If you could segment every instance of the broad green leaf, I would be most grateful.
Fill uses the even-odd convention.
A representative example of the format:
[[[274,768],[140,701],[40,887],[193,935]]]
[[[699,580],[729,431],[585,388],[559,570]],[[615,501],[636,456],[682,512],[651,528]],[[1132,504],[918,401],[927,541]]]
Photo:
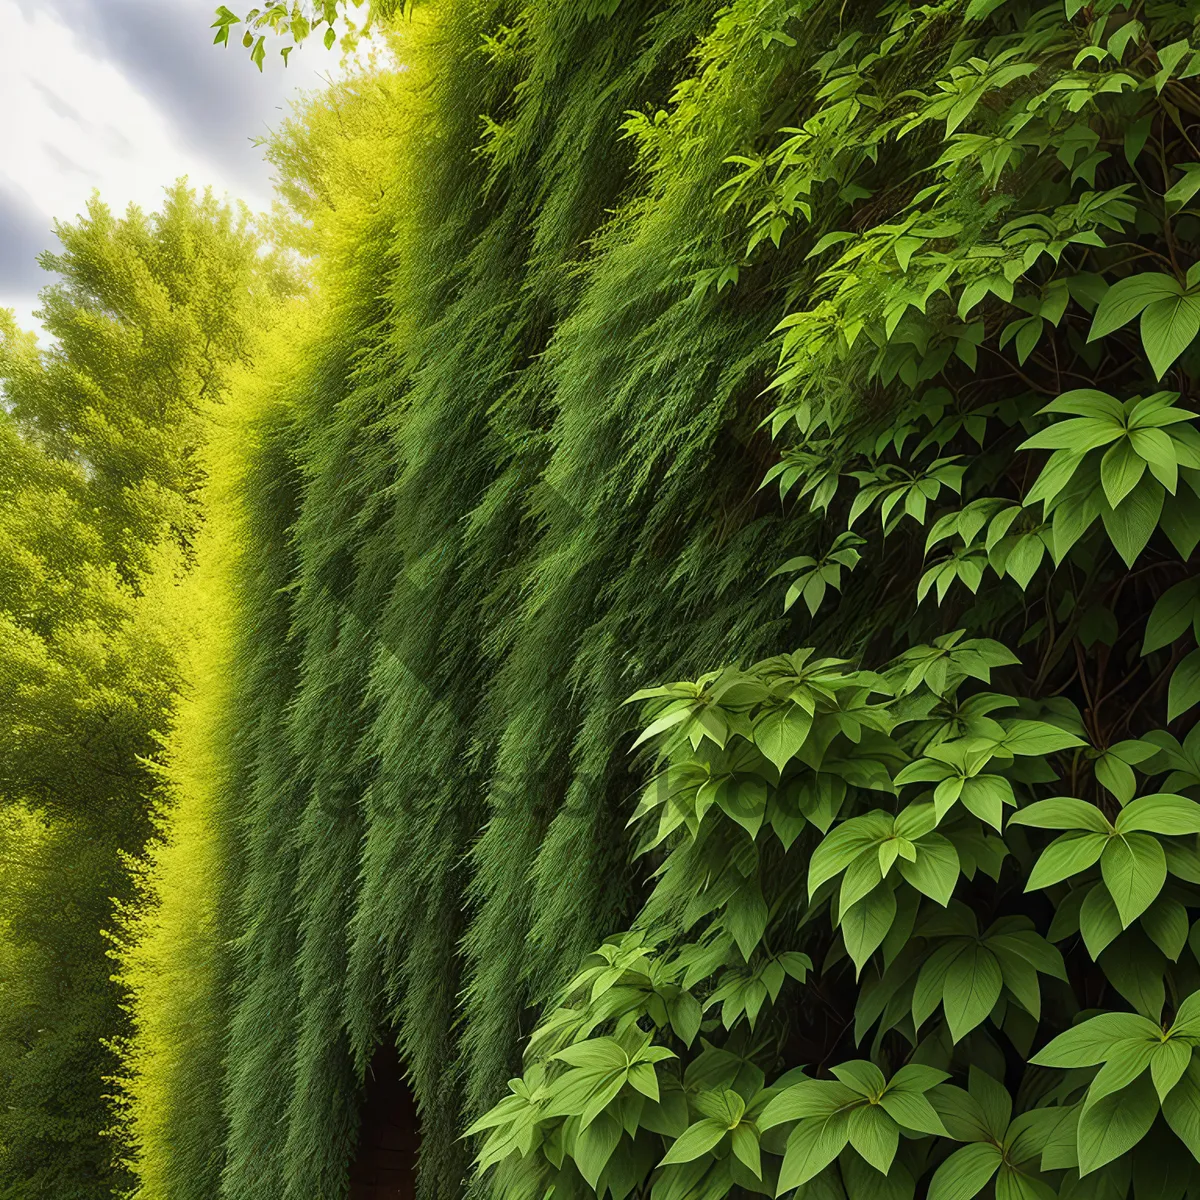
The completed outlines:
[[[839,1081],[864,1097],[881,1094],[887,1085],[885,1077],[878,1066],[866,1060],[854,1060],[832,1067],[831,1071]]]
[[[1146,461],[1136,452],[1128,439],[1123,439],[1114,443],[1105,453],[1101,461],[1101,480],[1108,503],[1115,509],[1140,481],[1146,470]]]
[[[900,859],[899,869],[902,876],[910,885],[945,907],[949,902],[957,882],[961,868],[958,854],[951,842],[937,834],[929,834],[918,843],[915,863]]]
[[[1144,348],[1157,380],[1161,379],[1164,373],[1192,342],[1200,330],[1200,296],[1175,296],[1156,301],[1143,310],[1141,317],[1141,335]]]
[[[713,1149],[721,1140],[728,1131],[728,1126],[713,1118],[705,1118],[690,1126],[670,1147],[659,1165],[690,1162]]]
[[[1058,1193],[1045,1181],[1006,1165],[1001,1168],[996,1177],[995,1192],[996,1200],[1058,1200]]]
[[[1111,831],[1112,827],[1101,811],[1094,805],[1073,797],[1059,797],[1031,803],[1009,816],[1009,824],[1019,824],[1048,829],[1073,830],[1087,830],[1106,834]]]
[[[1089,342],[1105,336],[1120,328],[1139,315],[1151,304],[1166,298],[1180,297],[1181,289],[1177,279],[1160,273],[1142,273],[1122,280],[1112,285],[1104,295],[1095,314],[1088,338]]]
[[[999,999],[1003,984],[1002,972],[994,954],[983,945],[969,945],[949,966],[944,983],[943,1006],[953,1041],[957,1042],[986,1018]]]
[[[1067,833],[1054,840],[1043,852],[1035,866],[1025,887],[1026,892],[1049,887],[1091,867],[1100,859],[1107,846],[1109,839],[1104,833]]]
[[[939,1166],[930,1183],[927,1200],[972,1200],[994,1176],[1003,1161],[999,1148],[988,1143],[972,1143],[956,1151]]]
[[[1060,1034],[1029,1060],[1036,1065],[1065,1068],[1086,1067],[1096,1065],[1104,1061],[1118,1042],[1131,1039],[1140,1040],[1161,1035],[1159,1027],[1145,1017],[1129,1013],[1102,1013]]]
[[[780,708],[769,710],[756,721],[753,730],[754,742],[766,757],[781,771],[804,744],[812,725],[812,716],[797,704],[790,704]]]
[[[1107,887],[1099,883],[1089,891],[1080,909],[1080,931],[1089,954],[1094,961],[1102,952],[1122,931],[1121,919]]]
[[[621,1125],[607,1114],[603,1114],[584,1129],[576,1136],[573,1156],[580,1173],[593,1189],[621,1139]]]
[[[1016,720],[1008,725],[1002,744],[1011,754],[1034,756],[1041,756],[1086,744],[1082,739],[1054,725],[1042,721]]]
[[[918,1092],[898,1091],[887,1091],[878,1103],[901,1128],[919,1133],[948,1136],[948,1132],[934,1108],[924,1094]]]
[[[1153,1037],[1124,1040],[1114,1045],[1093,1080],[1086,1095],[1083,1111],[1085,1115],[1095,1103],[1099,1103],[1103,1098],[1128,1086],[1149,1068],[1157,1047],[1162,1044],[1157,1034]]]
[[[1168,691],[1168,720],[1172,721],[1200,703],[1200,650],[1193,650],[1176,667],[1171,678]]]
[[[595,1188],[620,1140],[620,1125],[605,1113],[579,1132],[575,1140],[575,1149],[571,1157],[590,1187]]]
[[[1136,488],[1115,508],[1105,506],[1101,508],[1100,515],[1111,542],[1128,567],[1132,567],[1151,537],[1157,525],[1164,506],[1165,490],[1155,479],[1143,478]]]
[[[1200,804],[1185,797],[1168,793],[1155,793],[1137,799],[1128,804],[1117,817],[1114,828],[1118,834],[1139,831],[1172,836],[1179,836],[1200,833]]]
[[[1078,1136],[1079,1174],[1085,1176],[1130,1150],[1149,1132],[1159,1109],[1157,1095],[1149,1078],[1144,1076],[1127,1089],[1106,1097],[1079,1118]]]
[[[1200,612],[1200,579],[1191,579],[1172,586],[1158,598],[1147,622],[1142,654],[1146,654],[1169,645],[1184,635]]]
[[[856,975],[860,974],[868,959],[882,943],[888,932],[896,915],[896,898],[891,886],[885,883],[880,885],[841,916],[840,925],[847,951],[856,965]]]
[[[961,939],[956,939],[938,948],[922,965],[913,994],[912,1009],[914,1023],[918,1030],[942,1002],[946,976],[954,960],[965,951],[966,942]]]
[[[1154,902],[1166,881],[1166,858],[1162,847],[1155,837],[1145,833],[1134,832],[1112,838],[1105,847],[1100,859],[1102,876],[1115,904],[1125,929]]]
[[[760,1146],[758,1137],[752,1128],[745,1124],[739,1124],[732,1131],[732,1148],[735,1155],[758,1179],[762,1179],[762,1170]]]
[[[566,1048],[552,1056],[572,1066],[608,1071],[624,1068],[628,1062],[628,1055],[618,1042],[611,1038],[604,1037],[592,1039]]]
[[[1189,930],[1187,910],[1178,900],[1161,895],[1141,917],[1141,925],[1166,957],[1177,962],[1187,942]]]
[[[826,1118],[811,1118],[802,1122],[789,1136],[779,1177],[778,1192],[782,1193],[806,1183],[832,1162],[847,1144],[849,1135],[846,1118],[840,1114]]]
[[[861,1100],[860,1094],[837,1080],[805,1080],[791,1086],[770,1100],[758,1118],[757,1124],[763,1131],[794,1120],[828,1116],[845,1107]]]
[[[1179,1082],[1191,1061],[1193,1053],[1192,1045],[1180,1039],[1169,1039],[1162,1042],[1155,1048],[1151,1062],[1151,1078],[1161,1102],[1165,1101],[1167,1097]]]
[[[887,1092],[892,1095],[903,1092],[924,1094],[946,1081],[950,1077],[947,1072],[919,1063],[909,1063],[899,1069],[892,1077],[887,1086]]]
[[[832,829],[813,852],[809,867],[808,889],[811,898],[824,883],[833,878],[864,852],[892,835],[895,820],[882,812],[848,820]]]
[[[872,1104],[866,1104],[852,1110],[849,1114],[847,1125],[850,1145],[880,1173],[886,1175],[891,1167],[898,1147],[899,1130],[896,1124],[882,1107]]]
[[[1179,1082],[1170,1092],[1162,1103],[1163,1116],[1172,1130],[1188,1149],[1196,1160],[1200,1162],[1200,1060],[1193,1056]]]

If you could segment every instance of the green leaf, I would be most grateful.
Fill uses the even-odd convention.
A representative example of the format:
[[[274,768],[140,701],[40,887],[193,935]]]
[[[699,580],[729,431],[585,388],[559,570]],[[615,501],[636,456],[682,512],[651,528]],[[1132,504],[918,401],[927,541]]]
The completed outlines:
[[[880,1173],[886,1175],[891,1167],[898,1147],[899,1130],[896,1124],[879,1105],[866,1104],[851,1110],[848,1121],[849,1142],[858,1153]]]
[[[1152,1037],[1128,1040],[1117,1043],[1110,1051],[1105,1061],[1091,1083],[1084,1101],[1084,1115],[1096,1102],[1128,1086],[1149,1068],[1157,1045],[1161,1044],[1157,1033]]]
[[[1139,831],[1171,836],[1181,836],[1200,833],[1200,804],[1183,796],[1167,793],[1155,793],[1132,801],[1119,814],[1115,823],[1116,834]]]
[[[580,1173],[593,1189],[621,1139],[621,1128],[617,1121],[607,1114],[603,1114],[584,1129],[576,1136],[573,1156]]]
[[[885,813],[872,813],[845,821],[827,834],[813,853],[809,866],[808,890],[810,899],[824,883],[833,878],[864,852],[893,835],[894,818]]]
[[[1089,954],[1094,962],[1103,951],[1122,931],[1121,920],[1111,896],[1104,885],[1096,885],[1091,888],[1080,909],[1080,931]]]
[[[831,1070],[837,1079],[860,1095],[865,1097],[881,1094],[887,1085],[886,1077],[878,1066],[866,1060],[853,1060],[834,1066]]]
[[[770,1100],[756,1122],[763,1131],[794,1120],[831,1116],[839,1110],[862,1099],[860,1094],[841,1082],[830,1080],[804,1080],[791,1086]]]
[[[849,1135],[846,1118],[840,1114],[826,1118],[811,1118],[802,1122],[789,1137],[780,1173],[777,1190],[779,1194],[808,1182],[833,1161],[847,1144]]]
[[[1073,797],[1056,797],[1027,805],[1009,817],[1009,824],[1030,825],[1038,828],[1068,830],[1086,830],[1106,834],[1113,828],[1097,806]]]
[[[1141,652],[1144,655],[1173,643],[1191,628],[1198,611],[1198,602],[1200,598],[1200,579],[1190,579],[1173,586],[1160,596],[1156,602],[1147,623],[1145,636]]]
[[[790,704],[780,708],[769,710],[756,721],[753,730],[754,742],[762,752],[781,772],[804,744],[812,725],[812,716],[797,704]]]
[[[1067,833],[1054,840],[1043,852],[1030,875],[1025,888],[1026,892],[1049,887],[1091,867],[1100,859],[1107,846],[1109,839],[1105,834],[1089,833]]]
[[[938,834],[928,834],[916,845],[917,855],[915,863],[900,858],[899,870],[906,882],[944,907],[948,905],[958,879],[961,867],[958,853],[948,839]]]
[[[1157,1095],[1149,1078],[1144,1076],[1129,1088],[1105,1097],[1080,1117],[1078,1131],[1079,1172],[1082,1177],[1131,1150],[1149,1131],[1159,1110]]]
[[[628,1062],[628,1057],[621,1045],[612,1038],[603,1037],[588,1040],[568,1047],[552,1056],[571,1066],[598,1070],[603,1072],[624,1069]]]
[[[1144,478],[1116,509],[1103,505],[1100,514],[1110,540],[1128,567],[1132,567],[1153,534],[1162,512],[1166,493],[1162,485],[1152,478]]]
[[[693,1161],[714,1148],[728,1131],[728,1126],[713,1118],[705,1118],[690,1126],[671,1146],[659,1165],[662,1166]]]
[[[898,1091],[888,1090],[880,1099],[879,1104],[901,1128],[918,1133],[942,1136],[948,1136],[948,1132],[933,1106],[924,1094],[918,1092]]]
[[[748,960],[751,954],[761,941],[769,918],[769,911],[756,878],[745,881],[727,904],[724,919],[725,926],[733,936],[744,958]]]
[[[1058,1200],[1058,1193],[1044,1181],[1005,1165],[1000,1170],[996,1179],[995,1192],[996,1200]]]
[[[1169,1039],[1160,1043],[1154,1050],[1151,1062],[1151,1078],[1161,1103],[1165,1100],[1183,1076],[1192,1058],[1193,1048],[1191,1044],[1180,1039]]]
[[[1172,721],[1200,703],[1200,649],[1191,652],[1179,663],[1172,675],[1168,691],[1168,720]]]
[[[983,945],[970,944],[951,963],[946,974],[943,993],[943,1005],[953,1042],[958,1042],[989,1015],[999,998],[1003,985],[1002,972],[994,954]]]
[[[1143,310],[1141,318],[1141,338],[1156,379],[1160,379],[1173,362],[1190,346],[1200,331],[1200,296],[1175,296],[1156,301]]]
[[[1156,838],[1146,833],[1134,832],[1111,838],[1101,857],[1101,872],[1106,886],[1112,896],[1123,925],[1125,929],[1154,902],[1166,881],[1166,861],[1163,848]]]
[[[1102,1013],[1060,1034],[1029,1060],[1035,1065],[1064,1068],[1072,1068],[1093,1066],[1103,1062],[1120,1041],[1158,1036],[1162,1031],[1145,1017],[1129,1013]]]
[[[732,1147],[735,1155],[758,1179],[762,1179],[762,1169],[759,1139],[753,1129],[745,1124],[739,1124],[732,1131]]]
[[[1141,917],[1142,927],[1169,960],[1178,961],[1187,942],[1189,927],[1187,910],[1179,901],[1168,897],[1161,896]]]
[[[1128,803],[1133,797],[1136,791],[1136,779],[1130,766],[1114,754],[1106,753],[1095,760],[1094,769],[1097,782],[1114,796],[1123,804]]]
[[[1043,721],[1015,720],[1008,725],[1002,744],[1013,755],[1042,756],[1087,744],[1082,739],[1056,726]]]
[[[1193,1056],[1179,1082],[1170,1092],[1162,1103],[1163,1116],[1172,1130],[1188,1149],[1196,1160],[1200,1162],[1200,1062]]]
[[[868,959],[882,943],[888,932],[896,915],[896,898],[890,884],[884,883],[878,886],[867,896],[852,906],[847,912],[842,914],[840,924],[846,948],[856,967],[856,976],[860,974]]]
[[[1161,273],[1142,273],[1120,281],[1109,288],[1098,306],[1088,338],[1090,343],[1122,327],[1141,313],[1151,304],[1166,298],[1181,296],[1181,289],[1176,279]]]
[[[1002,1154],[997,1146],[987,1143],[972,1143],[956,1151],[939,1166],[930,1183],[927,1200],[972,1200],[992,1178],[1003,1161]]]
[[[1101,479],[1106,498],[1113,509],[1118,506],[1140,481],[1146,470],[1146,461],[1136,453],[1129,439],[1125,438],[1114,442],[1105,453],[1101,462]]]

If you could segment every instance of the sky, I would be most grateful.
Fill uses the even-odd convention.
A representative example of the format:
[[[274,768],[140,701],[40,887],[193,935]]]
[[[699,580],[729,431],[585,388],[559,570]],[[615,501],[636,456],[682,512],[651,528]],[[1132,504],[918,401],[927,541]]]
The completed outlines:
[[[290,99],[338,72],[338,51],[326,52],[316,37],[294,52],[286,69],[277,52],[269,52],[261,75],[240,45],[212,46],[214,1],[206,0],[0,0],[0,229],[0,306],[15,309],[19,323],[35,330],[36,291],[50,278],[35,262],[39,251],[57,248],[53,219],[71,220],[84,209],[94,188],[115,211],[133,202],[149,210],[158,208],[164,187],[183,174],[198,190],[207,185],[260,209],[270,206],[270,169],[252,142],[286,117]]]

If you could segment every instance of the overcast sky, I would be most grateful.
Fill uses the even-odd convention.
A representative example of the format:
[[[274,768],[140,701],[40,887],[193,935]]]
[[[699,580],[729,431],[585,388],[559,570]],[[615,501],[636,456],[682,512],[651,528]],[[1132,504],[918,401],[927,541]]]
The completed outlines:
[[[265,133],[287,114],[289,97],[321,85],[323,76],[337,73],[337,51],[326,53],[316,37],[293,54],[286,70],[277,53],[269,54],[260,75],[239,45],[212,46],[213,1],[207,0],[0,0],[0,287],[0,307],[14,308],[22,325],[35,328],[36,291],[48,278],[35,261],[40,250],[58,247],[51,230],[54,218],[69,220],[82,211],[93,189],[116,211],[133,201],[147,209],[158,208],[164,187],[183,174],[200,190],[207,184],[262,209],[270,205],[270,171],[250,139]]]

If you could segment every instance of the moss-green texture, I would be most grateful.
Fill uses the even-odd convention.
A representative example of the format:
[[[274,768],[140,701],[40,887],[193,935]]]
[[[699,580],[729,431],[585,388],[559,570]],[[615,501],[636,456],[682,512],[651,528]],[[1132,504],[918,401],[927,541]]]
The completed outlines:
[[[421,1195],[450,1198],[466,1188],[465,1122],[497,1099],[540,1004],[600,937],[625,924],[643,889],[627,853],[629,693],[648,678],[694,673],[732,657],[771,654],[792,642],[775,592],[760,585],[790,547],[776,507],[759,488],[771,447],[761,422],[774,354],[770,337],[803,256],[777,252],[733,288],[708,287],[745,244],[718,197],[731,155],[768,137],[787,112],[798,50],[761,34],[797,6],[695,0],[509,4],[450,0],[418,6],[395,32],[400,68],[353,83],[280,138],[274,152],[320,257],[308,315],[243,386],[256,433],[226,447],[244,459],[211,515],[244,531],[234,570],[207,574],[226,650],[199,650],[226,711],[184,716],[170,752],[177,812],[147,884],[151,895],[187,894],[181,846],[197,808],[223,848],[212,884],[211,967],[156,999],[130,977],[148,1030],[197,1019],[222,1063],[222,1102],[166,1079],[167,1061],[132,1047],[129,1120],[146,1200],[225,1196],[232,1200],[313,1200],[344,1195],[365,1067],[380,1040],[397,1038],[422,1111]],[[160,908],[166,931],[126,952],[134,977],[179,960],[187,916]],[[181,1098],[149,1125],[137,1116],[161,1085]],[[220,779],[197,780],[197,761],[221,761]]]

